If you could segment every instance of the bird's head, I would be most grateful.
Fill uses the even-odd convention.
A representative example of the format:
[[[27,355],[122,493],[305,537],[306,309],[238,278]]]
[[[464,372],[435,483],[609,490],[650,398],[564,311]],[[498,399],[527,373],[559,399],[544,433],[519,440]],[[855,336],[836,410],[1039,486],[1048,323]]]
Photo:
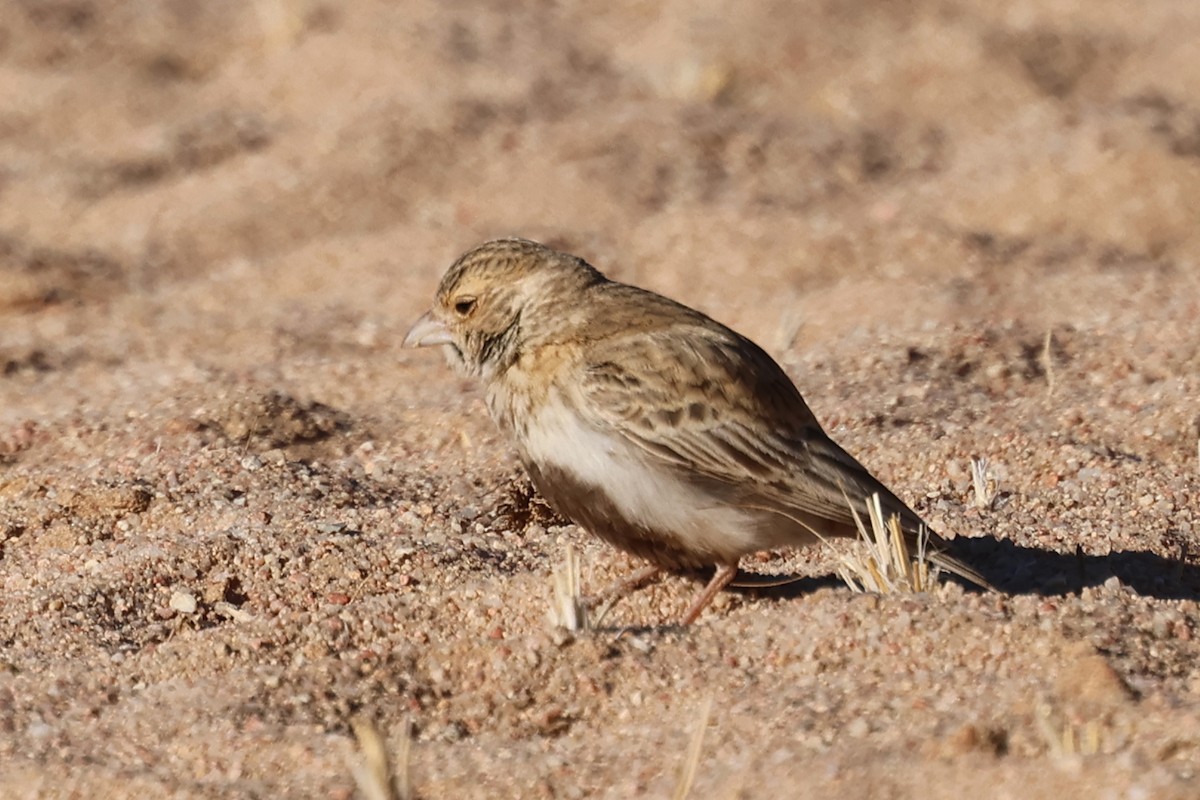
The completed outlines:
[[[606,279],[581,259],[528,240],[513,238],[489,241],[465,253],[449,269],[440,283],[432,308],[418,319],[405,338],[406,347],[444,345],[450,362],[462,372],[489,380],[507,369],[519,357],[522,349],[553,337],[560,330],[580,292],[588,286]]]

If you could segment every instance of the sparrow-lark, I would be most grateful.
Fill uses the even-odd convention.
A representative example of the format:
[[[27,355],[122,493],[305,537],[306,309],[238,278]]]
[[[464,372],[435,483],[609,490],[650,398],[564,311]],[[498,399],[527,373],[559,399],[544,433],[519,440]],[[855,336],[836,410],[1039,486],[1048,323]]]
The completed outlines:
[[[555,510],[613,545],[669,570],[716,567],[715,575],[683,616],[687,626],[735,575],[741,556],[766,549],[810,544],[824,537],[857,535],[852,506],[866,519],[866,499],[878,493],[886,516],[896,515],[907,536],[914,537],[923,520],[825,434],[795,386],[777,363],[753,342],[701,313],[652,292],[610,280],[581,259],[523,239],[501,239],[485,243],[461,256],[442,278],[432,309],[419,319],[405,338],[408,346],[442,345],[458,369],[483,381],[490,415],[513,441],[535,487]],[[933,536],[933,562],[978,581],[978,575],[937,550],[940,540]]]

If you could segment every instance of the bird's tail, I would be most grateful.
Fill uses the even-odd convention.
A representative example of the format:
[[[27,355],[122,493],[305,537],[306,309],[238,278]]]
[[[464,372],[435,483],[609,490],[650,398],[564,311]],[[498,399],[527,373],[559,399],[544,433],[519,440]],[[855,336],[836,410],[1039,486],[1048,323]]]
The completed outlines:
[[[962,578],[988,591],[995,592],[999,591],[983,577],[981,573],[954,556],[947,552],[950,543],[938,536],[939,544],[930,549],[928,553],[929,561],[939,568],[945,571]]]

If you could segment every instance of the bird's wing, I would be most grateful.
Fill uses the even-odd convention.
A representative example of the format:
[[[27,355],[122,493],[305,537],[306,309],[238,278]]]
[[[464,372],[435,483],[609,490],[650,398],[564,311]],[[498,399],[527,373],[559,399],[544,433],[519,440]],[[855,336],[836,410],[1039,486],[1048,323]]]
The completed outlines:
[[[676,325],[656,331],[614,338],[596,345],[580,369],[576,386],[581,410],[593,425],[614,433],[640,447],[647,455],[696,478],[724,483],[741,502],[795,517],[807,514],[846,525],[854,525],[850,502],[865,515],[865,498],[878,492],[886,514],[899,514],[904,528],[915,528],[921,520],[856,461],[825,434],[792,382],[766,353],[751,342],[726,329]]]

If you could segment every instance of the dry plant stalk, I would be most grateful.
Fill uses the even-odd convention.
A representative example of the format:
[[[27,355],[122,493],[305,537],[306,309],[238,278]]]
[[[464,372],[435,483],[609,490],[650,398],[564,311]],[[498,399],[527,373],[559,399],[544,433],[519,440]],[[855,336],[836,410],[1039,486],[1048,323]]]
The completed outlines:
[[[852,511],[864,550],[842,556],[838,574],[851,590],[858,592],[874,592],[882,594],[920,592],[929,591],[935,586],[938,568],[930,562],[927,550],[928,532],[923,526],[917,534],[917,553],[910,553],[909,546],[897,516],[893,515],[885,521],[879,494],[874,494],[867,502],[870,530],[852,506]]]
[[[996,486],[989,474],[990,462],[985,456],[977,459],[973,458],[970,463],[970,467],[974,497],[974,505],[981,510],[989,509],[995,501],[996,495]]]
[[[1041,704],[1036,709],[1036,721],[1038,729],[1054,758],[1061,759],[1077,756],[1087,756],[1099,754],[1102,748],[1102,734],[1099,722],[1093,719],[1078,727],[1068,722],[1056,723],[1048,706]]]
[[[360,718],[352,720],[351,724],[362,758],[348,758],[349,767],[361,795],[368,800],[409,800],[413,797],[409,767],[412,738],[411,725],[406,723],[396,762],[397,771],[393,771],[393,765],[388,755],[383,737],[373,723],[365,719]]]
[[[700,718],[690,740],[686,757],[680,769],[679,779],[672,795],[672,800],[684,800],[690,791],[693,784],[700,760],[704,736],[710,718],[713,699],[711,694],[705,697],[700,710]]]
[[[786,353],[792,350],[796,343],[804,324],[804,317],[790,302],[787,309],[782,314],[778,323],[776,334],[776,351],[782,353]]]
[[[1042,364],[1047,381],[1048,393],[1053,395],[1055,388],[1055,380],[1053,350],[1053,328],[1047,330],[1043,346],[1042,360]]]
[[[554,599],[548,611],[548,621],[552,626],[565,629],[573,634],[589,630],[591,626],[586,603],[581,593],[581,572],[579,558],[573,546],[567,545],[563,564],[554,570]]]

